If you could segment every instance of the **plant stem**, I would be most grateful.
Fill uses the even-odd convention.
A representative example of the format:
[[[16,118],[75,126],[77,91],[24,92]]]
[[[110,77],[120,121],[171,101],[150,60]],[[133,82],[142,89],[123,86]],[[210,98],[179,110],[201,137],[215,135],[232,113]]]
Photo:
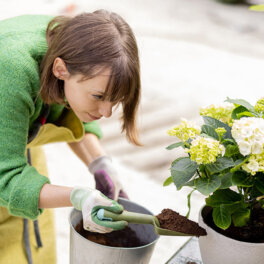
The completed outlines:
[[[244,192],[244,200],[247,201],[248,200],[247,196],[248,194],[249,188],[247,187]]]
[[[238,170],[238,168],[239,170],[241,166],[248,161],[249,157],[249,156],[244,160],[242,161],[244,162],[242,162],[230,170],[231,174],[232,173]]]

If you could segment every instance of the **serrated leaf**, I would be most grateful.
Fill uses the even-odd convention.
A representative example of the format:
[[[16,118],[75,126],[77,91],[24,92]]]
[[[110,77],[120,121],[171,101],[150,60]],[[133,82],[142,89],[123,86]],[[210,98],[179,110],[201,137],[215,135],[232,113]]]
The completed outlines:
[[[232,204],[235,202],[241,201],[243,200],[243,196],[230,189],[220,189],[218,190],[217,190],[211,195],[207,198],[206,199],[206,205],[213,207],[218,207],[222,204]]]
[[[227,211],[223,205],[219,206],[221,207],[213,208],[213,220],[216,225],[217,226],[222,229],[224,230],[228,228],[231,224],[231,216],[228,210]]]
[[[227,157],[221,157],[217,159],[216,160],[214,163],[207,164],[205,165],[207,170],[212,174],[220,172],[228,168],[230,168],[234,166],[234,163],[232,159]]]
[[[220,188],[221,182],[220,178],[216,175],[213,175],[209,178],[199,178],[194,181],[196,189],[201,193],[206,196],[210,194],[216,190],[217,190],[219,186]]]
[[[253,181],[251,177],[247,174],[241,171],[237,171],[232,174],[232,184],[235,186],[248,187],[252,187],[253,185]]]
[[[163,187],[168,186],[172,183],[173,183],[173,180],[171,176],[169,177],[164,181],[163,186],[165,186]]]
[[[231,127],[224,123],[214,118],[208,116],[204,116],[202,117],[203,119],[205,124],[208,125],[209,125],[215,128],[215,129],[219,127],[224,127],[226,131],[227,132],[223,135],[223,139],[233,139],[231,132]]]
[[[165,148],[169,150],[179,147],[184,147],[185,146],[184,142],[179,142],[172,144],[167,147]]]
[[[196,162],[191,161],[190,158],[186,157],[181,159],[180,159],[176,162],[175,162],[171,168],[171,175],[173,179],[173,181],[176,186],[178,190],[193,177],[195,173],[198,166]]]
[[[218,134],[216,133],[215,128],[209,125],[206,125],[206,124],[202,126],[201,130],[202,134],[206,134],[206,135],[211,137],[217,140],[219,140]]]

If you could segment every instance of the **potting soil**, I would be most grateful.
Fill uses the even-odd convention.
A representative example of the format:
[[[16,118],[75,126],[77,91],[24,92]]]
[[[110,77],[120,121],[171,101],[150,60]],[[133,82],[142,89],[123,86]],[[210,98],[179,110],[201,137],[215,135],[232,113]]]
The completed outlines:
[[[145,245],[137,236],[135,231],[134,231],[129,227],[124,228],[126,229],[116,231],[109,233],[104,234],[98,233],[90,232],[84,229],[83,228],[83,221],[81,220],[77,225],[75,229],[77,232],[85,238],[93,242],[103,245],[114,247],[123,247],[128,248],[137,247]]]
[[[155,217],[159,218],[158,219],[161,228],[167,229],[178,232],[189,234],[193,236],[197,236],[197,237],[206,235],[207,234],[205,229],[199,226],[198,223],[194,222],[195,221],[190,220],[176,212],[170,209],[163,209],[161,213]]]

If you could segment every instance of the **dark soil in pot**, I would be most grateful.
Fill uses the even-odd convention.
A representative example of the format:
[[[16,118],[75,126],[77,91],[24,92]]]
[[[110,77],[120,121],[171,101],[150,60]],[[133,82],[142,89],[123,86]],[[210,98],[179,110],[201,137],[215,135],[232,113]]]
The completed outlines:
[[[251,218],[249,222],[246,226],[242,227],[235,227],[232,223],[231,225],[228,229],[224,230],[220,228],[219,228],[214,224],[212,216],[212,208],[208,206],[205,206],[202,211],[202,215],[204,222],[214,230],[219,233],[227,237],[241,241],[245,242],[258,243],[264,243],[264,209],[263,209],[258,205],[256,205],[253,209],[252,211]]]
[[[127,248],[138,247],[145,245],[145,243],[141,241],[140,240],[136,234],[130,227],[126,227],[125,229],[104,234],[91,232],[88,231],[83,229],[83,223],[82,219],[79,223],[75,228],[76,231],[85,238],[93,242],[103,245],[114,247],[123,247]]]

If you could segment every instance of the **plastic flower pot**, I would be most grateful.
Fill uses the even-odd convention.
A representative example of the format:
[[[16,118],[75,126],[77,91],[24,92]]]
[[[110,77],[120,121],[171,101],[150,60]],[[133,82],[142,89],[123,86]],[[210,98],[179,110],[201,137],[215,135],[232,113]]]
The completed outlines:
[[[211,213],[210,207],[205,206],[200,210],[199,217],[199,225],[204,228],[205,228],[207,232],[207,236],[201,237],[199,239],[199,245],[203,264],[250,264],[264,264],[264,243],[252,243],[244,242],[230,238],[219,233],[206,224],[203,220]]]
[[[69,218],[70,226],[70,264],[82,264],[86,263],[93,264],[97,264],[101,263],[106,264],[136,264],[148,264],[152,255],[155,245],[159,237],[155,232],[152,225],[138,224],[129,224],[129,226],[132,230],[136,232],[137,237],[142,241],[144,241],[144,245],[139,247],[133,247],[129,248],[121,247],[114,247],[102,245],[91,241],[87,239],[81,235],[76,231],[76,227],[81,220],[82,219],[82,215],[80,211],[73,209],[70,214]],[[135,212],[140,213],[148,214],[152,214],[150,211],[139,205],[131,201],[124,199],[120,198],[118,202],[123,205],[126,210]]]

